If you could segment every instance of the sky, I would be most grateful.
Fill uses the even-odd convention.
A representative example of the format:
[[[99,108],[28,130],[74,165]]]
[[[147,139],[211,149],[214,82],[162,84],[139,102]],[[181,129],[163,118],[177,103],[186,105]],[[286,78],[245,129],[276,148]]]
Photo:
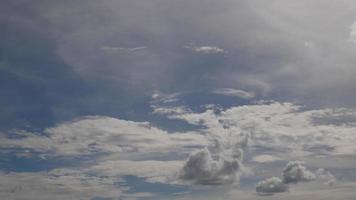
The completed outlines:
[[[15,200],[78,200],[302,200],[349,200],[356,198],[356,2],[351,0],[219,0],[99,0],[0,0],[0,199]]]

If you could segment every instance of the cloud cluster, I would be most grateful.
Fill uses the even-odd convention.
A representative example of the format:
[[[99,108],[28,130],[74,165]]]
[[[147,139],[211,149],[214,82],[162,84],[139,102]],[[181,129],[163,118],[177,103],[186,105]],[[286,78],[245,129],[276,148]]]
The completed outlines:
[[[270,194],[283,192],[288,191],[289,184],[296,184],[300,182],[307,182],[317,180],[325,181],[324,184],[331,186],[335,183],[335,178],[333,174],[326,170],[322,168],[317,169],[315,173],[309,170],[304,166],[304,162],[300,161],[290,161],[283,170],[282,175],[282,179],[275,177],[268,178],[258,183],[256,187],[256,192],[260,194]]]
[[[5,152],[26,153],[30,156],[57,157],[71,157],[92,156],[93,161],[80,170],[84,177],[89,174],[95,178],[105,177],[114,178],[130,175],[141,177],[150,182],[209,185],[218,184],[233,184],[238,183],[241,173],[244,173],[243,152],[248,148],[248,156],[253,156],[258,163],[273,162],[277,159],[268,155],[277,156],[281,160],[298,156],[301,152],[305,155],[317,155],[321,154],[336,155],[350,155],[355,149],[354,145],[348,145],[356,140],[354,133],[355,128],[352,124],[342,125],[327,123],[318,123],[326,116],[340,116],[340,112],[336,110],[301,110],[300,106],[289,103],[263,102],[259,104],[233,107],[217,112],[209,106],[206,111],[198,113],[184,107],[167,107],[153,106],[154,114],[161,114],[173,119],[183,120],[191,124],[200,125],[196,130],[185,132],[177,132],[169,133],[146,122],[138,122],[123,120],[107,117],[88,117],[65,123],[47,129],[41,134],[16,131],[17,137],[10,137],[6,134],[1,134],[0,146]],[[294,183],[316,179],[333,180],[333,175],[321,170],[315,174],[307,169],[301,162],[290,162],[283,171],[281,181],[275,178],[269,179],[261,182],[258,187],[259,193],[272,193],[276,191],[281,192],[286,184]],[[333,148],[319,151],[319,149],[333,144]],[[258,148],[266,148],[262,155]]]
[[[280,156],[290,156],[297,157],[301,155],[307,156],[312,155],[354,155],[356,151],[355,143],[356,139],[354,133],[356,129],[353,125],[354,121],[346,121],[343,123],[336,123],[332,122],[342,118],[345,113],[345,109],[333,109],[305,110],[300,106],[290,103],[266,102],[262,102],[258,104],[232,107],[217,113],[212,108],[200,113],[195,113],[186,108],[165,107],[154,108],[154,113],[165,115],[170,118],[183,120],[191,124],[207,127],[203,131],[212,137],[222,137],[228,135],[232,135],[236,138],[242,138],[243,135],[247,135],[252,148],[267,147],[280,152]],[[349,110],[346,115],[355,116],[354,112]],[[284,155],[280,150],[284,149]]]

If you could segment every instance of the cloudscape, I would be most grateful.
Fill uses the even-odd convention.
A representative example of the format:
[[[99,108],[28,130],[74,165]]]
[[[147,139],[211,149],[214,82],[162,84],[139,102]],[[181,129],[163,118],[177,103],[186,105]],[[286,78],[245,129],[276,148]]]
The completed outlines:
[[[1,0],[0,8],[0,199],[11,200],[245,200],[354,200],[356,196],[356,2],[351,0],[219,0],[60,0]]]

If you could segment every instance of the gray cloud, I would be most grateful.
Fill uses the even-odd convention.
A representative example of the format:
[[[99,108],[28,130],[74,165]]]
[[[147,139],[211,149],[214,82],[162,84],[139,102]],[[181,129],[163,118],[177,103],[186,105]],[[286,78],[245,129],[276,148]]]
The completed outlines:
[[[282,175],[283,179],[283,183],[287,183],[285,184],[291,183],[306,182],[311,181],[316,179],[316,175],[312,172],[306,169],[307,168],[303,165],[304,163],[300,161],[290,161],[284,169]]]
[[[80,74],[91,79],[100,77],[118,82],[124,87],[129,86],[138,91],[157,90],[167,91],[223,87],[236,87],[236,85],[259,92],[265,87],[271,89],[263,90],[276,99],[298,99],[309,103],[318,102],[322,98],[326,104],[336,104],[334,100],[346,105],[355,105],[350,94],[354,93],[353,65],[355,61],[353,44],[349,41],[350,28],[356,17],[353,11],[356,5],[352,0],[344,0],[340,2],[318,0],[311,4],[305,0],[294,3],[278,0],[265,5],[256,0],[249,1],[243,0],[236,1],[224,0],[217,3],[210,0],[201,0],[194,2],[151,0],[139,4],[135,1],[122,0],[118,1],[108,0],[100,2],[90,0],[84,4],[79,1],[47,1],[34,6],[40,19],[49,22],[48,30],[58,45],[58,54]],[[203,44],[215,44],[201,49],[216,51],[220,45],[229,50],[229,56],[222,58],[214,56],[192,55],[180,48],[188,43]],[[116,55],[100,51],[102,46],[113,47],[127,47],[150,46],[146,51],[138,51],[134,54]],[[317,78],[322,74],[324,79]],[[29,6],[23,3],[23,7]]]
[[[223,0],[218,3],[210,0],[200,0],[192,2],[149,0],[144,3],[130,0],[78,1],[43,1],[31,4],[24,0],[12,1],[1,1],[1,51],[2,74],[16,75],[1,87],[5,101],[4,105],[6,116],[0,118],[4,124],[21,125],[35,124],[39,126],[52,125],[58,120],[67,120],[80,115],[90,115],[97,114],[115,116],[122,115],[155,91],[166,93],[218,88],[239,88],[273,99],[284,101],[296,100],[304,105],[313,105],[319,107],[323,105],[333,105],[351,106],[355,105],[355,81],[354,77],[355,47],[352,41],[354,31],[350,29],[356,18],[354,1],[344,0],[336,2],[331,0],[318,0],[312,2],[302,0],[295,3],[278,0],[266,4],[256,0]],[[201,44],[194,47],[211,51],[228,50],[228,54],[215,54],[193,53],[181,47],[187,44]],[[20,75],[34,73],[34,75],[26,78]],[[140,51],[134,47],[150,47]],[[42,67],[31,61],[44,63]],[[20,45],[12,41],[21,41]],[[19,101],[26,98],[26,102]]]
[[[204,149],[190,155],[188,159],[182,169],[179,175],[180,179],[191,181],[198,184],[208,185],[223,184],[231,184],[238,180],[238,173],[240,169],[240,160],[236,158],[230,157],[226,155],[221,154],[213,155],[208,149]]]
[[[258,183],[256,187],[256,192],[263,195],[263,194],[278,193],[284,192],[288,191],[289,186],[284,183],[283,183],[281,179],[277,177],[270,177],[272,178],[268,178]]]
[[[317,178],[318,179],[324,181],[324,184],[331,186],[335,184],[336,183],[336,179],[334,175],[330,172],[322,168],[318,168],[320,169],[317,169],[315,173]]]

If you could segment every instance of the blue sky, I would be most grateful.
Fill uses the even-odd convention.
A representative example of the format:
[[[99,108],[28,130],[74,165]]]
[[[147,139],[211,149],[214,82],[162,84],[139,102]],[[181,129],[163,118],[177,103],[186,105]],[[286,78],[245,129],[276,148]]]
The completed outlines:
[[[32,199],[139,200],[144,199],[203,200],[310,199],[353,199],[356,195],[356,135],[355,67],[356,59],[356,3],[350,0],[316,0],[312,2],[305,0],[223,0],[219,1],[205,0],[186,1],[174,0],[61,0],[2,0],[0,6],[0,199]]]

